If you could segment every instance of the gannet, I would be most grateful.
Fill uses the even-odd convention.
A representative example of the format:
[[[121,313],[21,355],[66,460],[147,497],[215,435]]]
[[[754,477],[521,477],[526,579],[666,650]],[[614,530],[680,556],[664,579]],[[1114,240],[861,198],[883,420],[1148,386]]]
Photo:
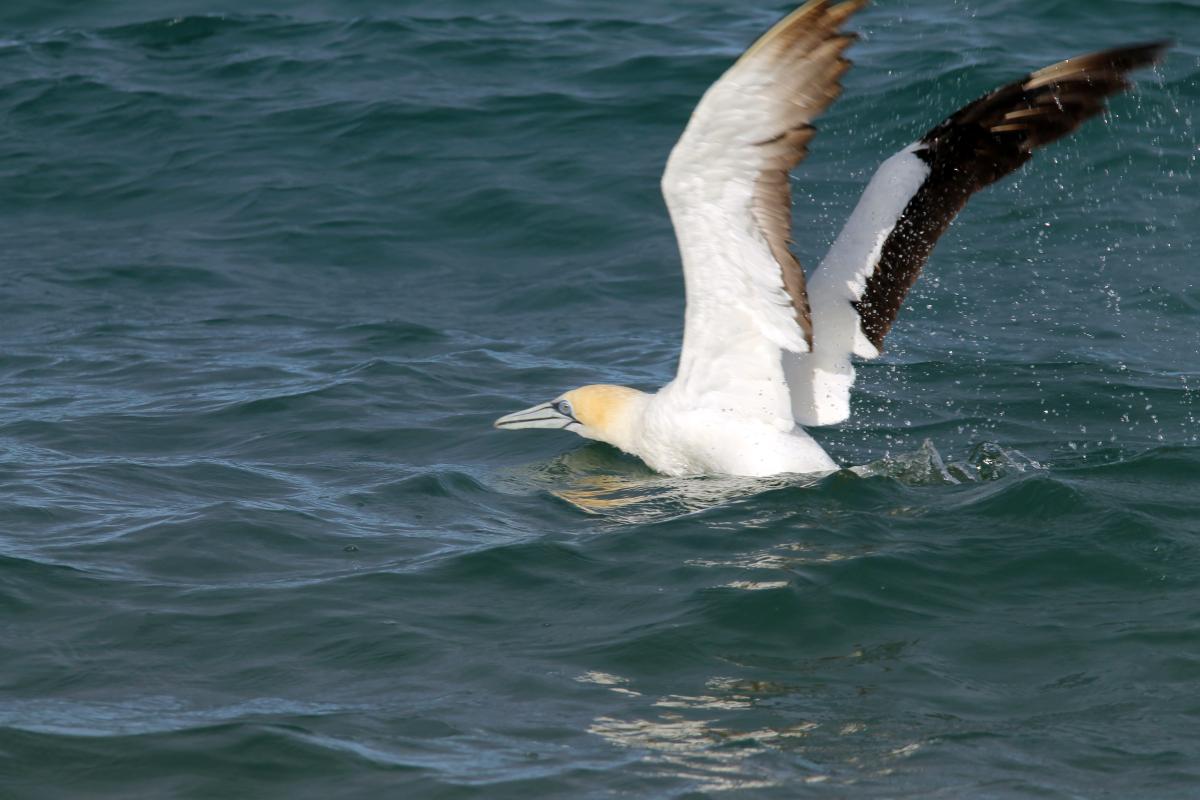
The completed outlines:
[[[677,376],[654,394],[615,385],[585,386],[495,421],[495,428],[557,428],[604,442],[642,459],[652,470],[672,476],[709,475],[769,476],[787,473],[825,473],[839,467],[803,427],[837,424],[850,416],[849,395],[856,376],[850,357],[876,358],[903,302],[937,241],[971,195],[1019,168],[1041,147],[1059,139],[1106,110],[1105,98],[1130,88],[1128,72],[1157,62],[1170,42],[1156,42],[1110,49],[1069,59],[1031,73],[966,105],[881,165],[824,260],[808,278],[790,249],[791,207],[789,171],[803,159],[815,131],[812,122],[842,91],[840,80],[851,64],[843,53],[857,37],[841,27],[867,0],[810,0],[763,34],[704,94],[669,157],[661,183],[682,259],[687,304]]]

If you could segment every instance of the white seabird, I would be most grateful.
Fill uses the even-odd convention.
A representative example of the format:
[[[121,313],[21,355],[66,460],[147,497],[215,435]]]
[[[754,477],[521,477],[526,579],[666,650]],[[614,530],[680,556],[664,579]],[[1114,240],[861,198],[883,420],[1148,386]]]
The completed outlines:
[[[838,466],[801,426],[830,425],[846,420],[855,376],[850,357],[874,358],[935,243],[972,194],[1019,168],[1037,148],[1059,139],[1105,110],[1105,98],[1129,88],[1127,72],[1156,62],[1170,43],[1158,42],[1095,52],[1040,69],[967,105],[881,165],[828,254],[808,280],[789,248],[791,225],[789,171],[803,159],[815,130],[811,123],[841,92],[840,78],[851,64],[842,54],[856,37],[840,28],[867,0],[811,0],[767,31],[703,96],[668,160],[662,186],[682,257],[687,302],[682,349],[676,378],[654,394],[611,385],[586,386],[495,421],[497,429],[555,428],[614,445],[667,475],[727,474],[753,476],[834,471]]]

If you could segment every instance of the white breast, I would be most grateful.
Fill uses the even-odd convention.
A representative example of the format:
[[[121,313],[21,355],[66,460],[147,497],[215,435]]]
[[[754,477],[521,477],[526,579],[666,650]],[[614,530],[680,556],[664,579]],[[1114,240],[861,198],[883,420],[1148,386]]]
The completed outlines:
[[[667,475],[723,474],[749,476],[767,476],[788,473],[808,474],[836,471],[839,467],[804,430],[794,425],[746,416],[735,405],[727,409],[712,407],[688,407],[667,387],[651,399],[643,419],[636,454],[652,468]]]

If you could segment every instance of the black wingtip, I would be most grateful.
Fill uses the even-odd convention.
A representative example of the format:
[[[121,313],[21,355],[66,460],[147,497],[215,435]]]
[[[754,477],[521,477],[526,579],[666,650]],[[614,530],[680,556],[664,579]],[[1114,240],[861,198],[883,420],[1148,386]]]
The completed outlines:
[[[1174,46],[1174,40],[1164,39],[1160,40],[1126,45],[1081,55],[1048,67],[1032,75],[1039,76],[1044,73],[1061,71],[1065,68],[1092,70],[1110,70],[1119,74],[1151,66],[1161,61],[1167,50]]]
[[[1152,63],[1160,61],[1167,51],[1176,45],[1176,41],[1169,38],[1130,46],[1123,48],[1131,51],[1144,53],[1146,58]]]
[[[1098,54],[1102,56],[1106,55],[1110,57],[1113,68],[1123,70],[1132,70],[1152,65],[1161,61],[1167,50],[1174,46],[1175,41],[1171,39],[1161,40],[1130,45],[1112,49]]]

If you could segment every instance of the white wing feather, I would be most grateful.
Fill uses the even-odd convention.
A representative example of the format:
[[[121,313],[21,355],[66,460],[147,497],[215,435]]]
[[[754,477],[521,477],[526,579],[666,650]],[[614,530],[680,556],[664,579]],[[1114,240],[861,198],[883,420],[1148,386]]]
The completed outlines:
[[[813,0],[777,24],[741,57],[704,95],[671,155],[663,179],[663,191],[675,228],[684,269],[687,303],[683,346],[677,378],[665,389],[694,407],[737,407],[739,414],[755,414],[792,425],[790,394],[783,374],[782,353],[808,353],[809,311],[802,270],[787,250],[790,230],[790,203],[786,172],[804,156],[813,131],[810,123],[841,92],[838,80],[849,64],[841,55],[853,37],[839,33],[839,26],[866,1],[850,0],[834,5],[826,0]]]

